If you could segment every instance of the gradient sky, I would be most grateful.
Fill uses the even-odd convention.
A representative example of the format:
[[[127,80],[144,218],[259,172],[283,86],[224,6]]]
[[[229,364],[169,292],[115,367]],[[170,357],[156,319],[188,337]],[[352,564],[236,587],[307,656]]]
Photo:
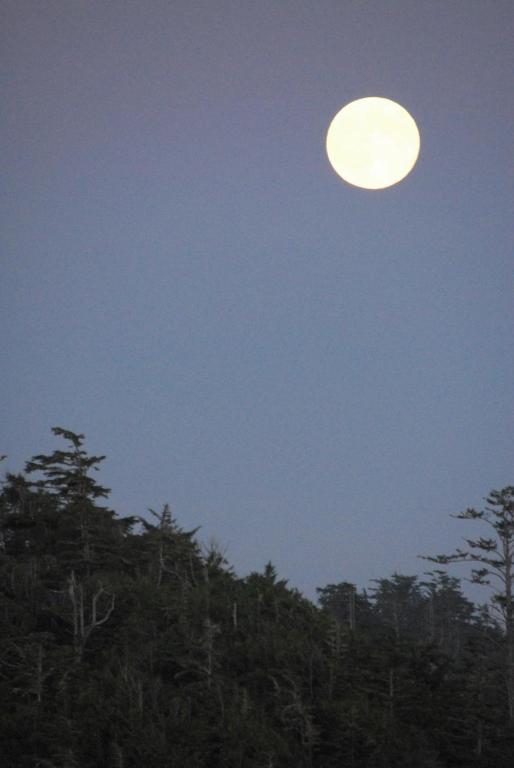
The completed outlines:
[[[346,579],[368,587],[369,579],[427,570],[416,554],[449,551],[477,530],[447,516],[482,501],[490,489],[514,484],[513,391],[514,8],[511,0],[265,0],[39,1],[15,0],[2,3],[2,94],[1,445],[4,470],[20,471],[29,456],[65,445],[49,431],[55,424],[85,434],[88,451],[108,454],[98,479],[113,489],[110,504],[120,515],[142,514],[169,501],[183,528],[201,527],[200,540],[216,537],[240,576],[272,559],[281,576],[313,598],[316,587]],[[381,192],[347,186],[330,168],[323,144],[330,119],[348,101],[373,94],[397,100],[414,116],[421,133],[421,155],[413,171],[402,183]]]

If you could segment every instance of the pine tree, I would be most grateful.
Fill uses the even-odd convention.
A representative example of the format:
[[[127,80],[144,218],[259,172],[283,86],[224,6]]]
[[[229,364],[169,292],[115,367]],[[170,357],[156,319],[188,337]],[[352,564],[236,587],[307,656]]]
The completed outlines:
[[[491,586],[491,579],[498,580],[491,602],[502,618],[505,630],[505,674],[509,719],[514,728],[514,547],[514,486],[508,486],[498,491],[493,490],[486,499],[487,505],[481,512],[471,508],[452,517],[463,520],[479,521],[486,524],[493,533],[492,537],[480,536],[475,539],[465,539],[468,546],[468,550],[457,548],[453,554],[423,558],[439,564],[464,563],[478,564],[470,570],[472,583]]]

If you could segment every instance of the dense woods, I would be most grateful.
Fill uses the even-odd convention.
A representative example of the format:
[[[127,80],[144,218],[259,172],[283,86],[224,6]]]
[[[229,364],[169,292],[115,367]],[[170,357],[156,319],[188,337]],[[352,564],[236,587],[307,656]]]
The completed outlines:
[[[461,514],[464,535],[474,535],[476,523],[489,523],[493,538],[468,539],[468,549],[434,557],[424,578],[399,574],[374,580],[368,593],[345,581],[320,587],[317,606],[279,578],[272,564],[240,579],[215,546],[202,551],[193,532],[181,529],[167,505],[144,518],[120,518],[105,504],[109,491],[95,482],[94,473],[104,456],[88,456],[81,435],[56,427],[63,449],[31,458],[22,474],[6,474],[0,498],[0,764],[6,768],[283,768],[511,768],[514,763],[514,636],[512,601],[514,514],[514,487],[492,492],[483,511],[469,510]],[[482,583],[496,576],[497,591],[490,605],[476,607],[462,592],[460,581],[445,568],[455,561],[469,561],[476,566],[471,578]]]

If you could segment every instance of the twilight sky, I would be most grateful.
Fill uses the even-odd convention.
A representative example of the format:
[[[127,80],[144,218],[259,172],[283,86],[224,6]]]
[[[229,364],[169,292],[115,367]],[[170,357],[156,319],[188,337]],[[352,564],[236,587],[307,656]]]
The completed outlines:
[[[50,433],[54,424],[85,433],[88,451],[108,454],[98,479],[113,489],[110,504],[120,515],[141,514],[168,501],[184,529],[201,525],[200,540],[216,537],[240,576],[272,559],[280,574],[312,598],[316,587],[346,579],[368,587],[368,579],[427,570],[416,554],[449,551],[478,530],[447,516],[470,505],[480,505],[488,490],[514,483],[513,392],[514,7],[511,0],[173,0],[163,1],[8,0],[2,4],[2,243],[0,297],[2,391],[1,406],[3,470],[20,471],[29,456],[65,445]],[[330,168],[323,146],[330,119],[345,103],[366,96],[384,96],[399,102],[414,116],[421,133],[421,154],[413,172],[400,184],[378,192],[346,185]]]

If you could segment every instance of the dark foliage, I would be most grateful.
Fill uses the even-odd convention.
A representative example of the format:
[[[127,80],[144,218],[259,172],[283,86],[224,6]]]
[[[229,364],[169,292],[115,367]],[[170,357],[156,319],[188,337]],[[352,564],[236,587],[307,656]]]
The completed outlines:
[[[511,591],[497,593],[496,601],[508,623],[492,620],[487,609],[477,609],[462,593],[459,580],[438,569],[426,574],[426,580],[398,574],[377,581],[369,594],[344,581],[319,589],[319,607],[280,580],[271,562],[260,572],[239,579],[216,547],[202,553],[192,531],[181,530],[167,505],[148,519],[121,518],[98,502],[109,494],[90,476],[104,457],[88,456],[82,447],[83,436],[56,427],[54,433],[68,441],[68,449],[31,458],[22,475],[7,474],[0,497],[0,764],[7,768],[394,768],[512,768],[514,757],[510,674]],[[491,493],[491,522],[501,540],[511,535],[512,489]],[[439,563],[483,557],[487,568],[502,567],[500,550],[484,539],[468,542],[473,555],[439,556]],[[467,511],[465,519],[478,519],[481,513]]]

